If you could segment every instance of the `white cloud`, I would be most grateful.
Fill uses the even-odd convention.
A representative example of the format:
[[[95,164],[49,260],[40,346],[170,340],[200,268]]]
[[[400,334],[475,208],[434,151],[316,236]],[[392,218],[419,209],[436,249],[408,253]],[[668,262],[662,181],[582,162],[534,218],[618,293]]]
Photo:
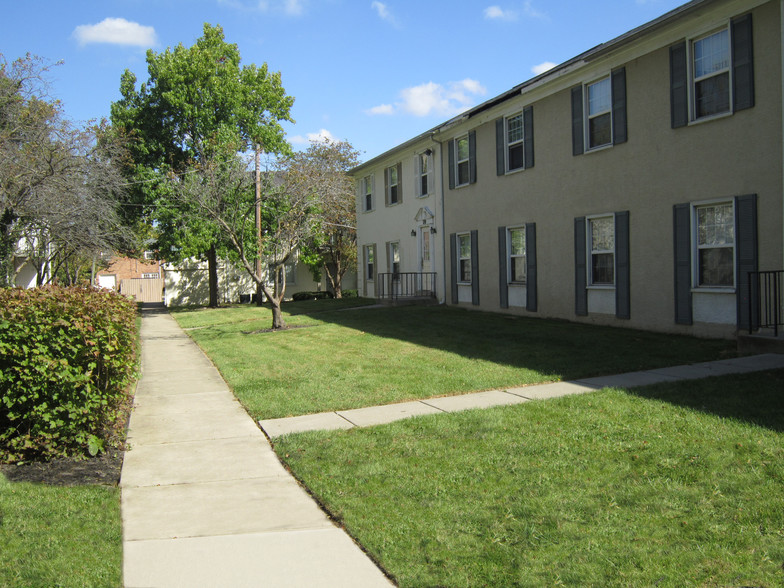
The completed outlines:
[[[367,114],[376,115],[389,115],[394,114],[395,110],[394,106],[390,104],[382,104],[371,108],[366,111]]]
[[[496,5],[488,7],[484,10],[484,15],[485,19],[492,20],[496,20],[513,21],[517,19],[517,13],[513,11],[508,10],[504,10],[500,7]]]
[[[420,117],[432,115],[453,116],[465,110],[475,104],[475,98],[485,94],[486,90],[477,80],[466,79],[461,81],[453,82],[444,85],[431,82],[403,89],[400,93],[401,100],[393,105],[383,104],[372,108],[366,111],[367,114],[376,115],[389,115],[397,113],[405,113]]]
[[[299,16],[303,14],[304,10],[303,4],[301,0],[284,0],[284,12],[289,15],[294,16]]]
[[[546,61],[542,63],[534,66],[530,69],[535,75],[539,75],[551,69],[557,65],[555,62]]]
[[[305,6],[308,0],[217,0],[219,5],[220,4],[236,10],[245,11],[255,11],[263,13],[282,13],[289,16],[302,16],[305,12]]]
[[[308,133],[304,136],[298,135],[289,138],[289,143],[304,145],[313,142],[336,142],[335,137],[326,129],[321,129],[315,133]]]
[[[543,19],[547,19],[547,14],[533,7],[531,0],[526,0],[523,6],[523,10],[525,15],[530,18]]]
[[[97,24],[91,25],[78,25],[73,32],[73,37],[77,39],[80,45],[85,45],[91,43],[105,43],[121,45],[133,45],[143,47],[149,47],[157,43],[157,38],[154,28],[149,26],[143,26],[137,23],[128,21],[122,18],[107,18]]]
[[[383,3],[376,0],[372,2],[371,6],[377,13],[380,18],[394,25],[397,25],[397,22],[394,16],[389,9],[386,4]]]

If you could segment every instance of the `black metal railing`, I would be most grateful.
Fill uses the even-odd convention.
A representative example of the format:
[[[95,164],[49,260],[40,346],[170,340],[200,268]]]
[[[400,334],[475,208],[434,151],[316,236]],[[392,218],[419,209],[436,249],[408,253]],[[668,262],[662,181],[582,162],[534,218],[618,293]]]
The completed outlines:
[[[784,270],[775,270],[773,271],[765,271],[749,272],[749,286],[750,290],[749,303],[749,333],[764,328],[772,328],[774,336],[778,336],[779,327],[784,327],[784,278]]]
[[[401,272],[397,273],[382,273],[377,275],[377,287],[376,298],[387,300],[396,300],[406,298],[416,298],[431,297],[435,298],[436,294],[435,288],[436,276],[436,272]]]

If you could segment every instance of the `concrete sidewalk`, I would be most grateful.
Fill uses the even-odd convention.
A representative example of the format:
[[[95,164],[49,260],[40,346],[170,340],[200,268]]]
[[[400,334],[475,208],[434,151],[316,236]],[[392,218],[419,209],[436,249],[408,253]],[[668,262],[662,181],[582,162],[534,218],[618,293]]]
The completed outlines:
[[[456,412],[464,410],[516,404],[536,399],[544,399],[593,391],[608,387],[630,388],[663,382],[698,379],[707,377],[784,368],[784,354],[763,354],[722,360],[564,382],[488,391],[399,403],[381,406],[322,413],[259,421],[260,425],[269,437],[314,430],[326,430],[347,429],[382,424],[420,415]]]
[[[213,365],[166,312],[145,311],[142,321],[142,377],[137,387],[121,480],[124,560],[123,569],[125,588],[188,586],[343,587],[392,586],[391,582],[348,536],[332,522],[280,464],[265,436],[235,399]]]

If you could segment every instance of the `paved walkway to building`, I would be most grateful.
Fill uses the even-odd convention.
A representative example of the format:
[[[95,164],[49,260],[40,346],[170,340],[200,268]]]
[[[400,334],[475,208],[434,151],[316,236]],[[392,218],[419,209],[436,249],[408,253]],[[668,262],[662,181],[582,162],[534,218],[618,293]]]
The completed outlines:
[[[142,372],[129,425],[128,442],[121,478],[124,562],[123,569],[125,588],[158,587],[243,587],[388,587],[393,585],[345,532],[335,525],[278,461],[266,437],[235,399],[213,365],[166,312],[145,311],[141,330],[142,350]]]
[[[142,315],[142,376],[137,388],[121,478],[125,588],[191,586],[340,587],[392,586],[391,582],[342,529],[333,524],[313,500],[281,465],[264,434],[237,402],[211,362],[164,310],[149,310]],[[784,367],[784,355],[769,354],[619,375],[439,398],[383,406],[264,421],[259,423],[270,437],[307,430],[338,429],[381,424],[407,417],[510,404],[591,391],[607,386],[631,387],[654,383]]]
[[[589,392],[608,387],[630,388],[663,382],[698,379],[707,377],[784,368],[784,355],[771,353],[700,363],[570,381],[488,391],[399,403],[387,405],[259,421],[260,425],[269,437],[314,430],[331,430],[376,425],[421,415],[456,412],[469,409],[518,404],[537,399],[544,399]]]

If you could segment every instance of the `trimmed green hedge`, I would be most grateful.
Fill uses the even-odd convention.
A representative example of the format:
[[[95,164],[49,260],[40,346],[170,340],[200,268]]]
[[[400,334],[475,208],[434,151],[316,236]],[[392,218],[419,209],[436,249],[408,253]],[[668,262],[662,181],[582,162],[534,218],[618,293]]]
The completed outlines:
[[[129,401],[136,363],[136,302],[112,292],[84,287],[48,287],[28,290],[0,288],[0,463],[100,452],[111,439],[123,406]]]
[[[300,291],[302,292],[297,292],[292,295],[292,301],[313,300],[320,299],[333,298],[333,294],[328,291]]]

